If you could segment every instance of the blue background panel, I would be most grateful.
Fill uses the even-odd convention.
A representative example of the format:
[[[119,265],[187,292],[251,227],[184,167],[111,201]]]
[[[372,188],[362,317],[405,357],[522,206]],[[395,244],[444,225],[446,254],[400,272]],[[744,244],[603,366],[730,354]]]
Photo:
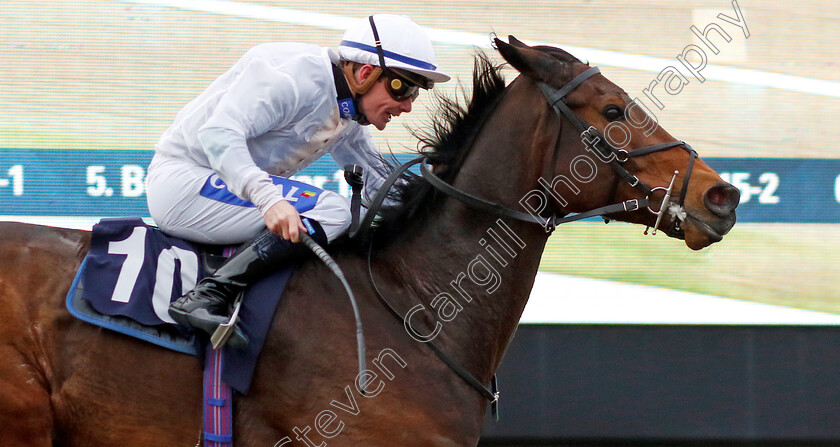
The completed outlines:
[[[113,150],[56,151],[16,149],[0,149],[0,215],[84,216],[145,216],[149,214],[146,205],[143,182],[152,153],[143,151]],[[832,159],[756,158],[706,158],[708,164],[741,190],[743,200],[738,209],[738,222],[840,223],[840,160]],[[328,156],[311,165],[297,176],[299,180],[346,195],[349,191],[337,166]],[[396,157],[402,162],[411,159],[413,154],[400,154]]]

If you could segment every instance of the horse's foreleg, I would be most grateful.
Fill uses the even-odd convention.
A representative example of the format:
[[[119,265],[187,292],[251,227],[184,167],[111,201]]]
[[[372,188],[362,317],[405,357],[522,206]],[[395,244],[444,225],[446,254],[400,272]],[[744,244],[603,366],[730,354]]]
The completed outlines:
[[[0,446],[39,447],[52,447],[54,430],[50,396],[34,366],[27,362],[26,358],[12,346],[0,344]]]

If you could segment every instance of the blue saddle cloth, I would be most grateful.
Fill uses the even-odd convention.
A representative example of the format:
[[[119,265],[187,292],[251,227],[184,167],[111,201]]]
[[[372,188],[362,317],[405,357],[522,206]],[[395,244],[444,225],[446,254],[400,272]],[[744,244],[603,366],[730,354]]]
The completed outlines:
[[[91,249],[80,266],[66,299],[66,305],[71,314],[84,321],[186,354],[203,355],[208,340],[203,333],[196,335],[174,325],[166,310],[170,303],[192,288],[207,273],[194,246],[186,241],[166,235],[137,218],[104,219],[93,227]],[[249,389],[255,366],[272,323],[277,303],[294,269],[286,269],[268,276],[247,289],[240,312],[240,326],[250,340],[249,345],[241,350],[223,347],[225,360],[222,379],[238,392],[245,394]]]

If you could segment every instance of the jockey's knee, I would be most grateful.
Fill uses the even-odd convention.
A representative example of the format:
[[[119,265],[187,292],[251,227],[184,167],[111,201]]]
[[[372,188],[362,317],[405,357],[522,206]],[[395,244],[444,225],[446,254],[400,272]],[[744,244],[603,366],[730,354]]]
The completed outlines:
[[[324,191],[318,201],[314,209],[303,213],[303,217],[308,217],[319,222],[325,231],[328,241],[331,242],[340,236],[348,230],[352,220],[349,201],[348,199],[332,191]]]

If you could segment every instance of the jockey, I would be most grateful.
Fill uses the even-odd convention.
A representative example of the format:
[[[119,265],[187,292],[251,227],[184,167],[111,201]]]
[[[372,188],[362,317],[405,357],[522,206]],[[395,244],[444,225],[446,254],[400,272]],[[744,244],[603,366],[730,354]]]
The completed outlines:
[[[148,173],[147,201],[152,218],[164,232],[187,240],[209,244],[235,244],[250,241],[210,276],[200,281],[195,288],[171,304],[169,314],[177,323],[212,334],[219,325],[228,322],[229,306],[246,286],[268,273],[295,264],[307,251],[299,241],[299,231],[305,231],[321,245],[331,242],[348,230],[351,218],[347,199],[333,192],[312,188],[320,194],[311,209],[298,210],[289,200],[288,192],[293,189],[288,178],[329,152],[340,167],[353,163],[364,168],[365,186],[364,197],[370,199],[384,180],[388,169],[370,136],[368,125],[382,131],[393,117],[410,112],[420,88],[431,89],[435,83],[451,79],[436,66],[433,47],[425,31],[406,16],[377,14],[346,30],[337,51],[308,44],[292,43],[268,43],[255,46],[204,91],[182,109],[158,142]],[[228,342],[242,347],[248,341],[238,328]]]

